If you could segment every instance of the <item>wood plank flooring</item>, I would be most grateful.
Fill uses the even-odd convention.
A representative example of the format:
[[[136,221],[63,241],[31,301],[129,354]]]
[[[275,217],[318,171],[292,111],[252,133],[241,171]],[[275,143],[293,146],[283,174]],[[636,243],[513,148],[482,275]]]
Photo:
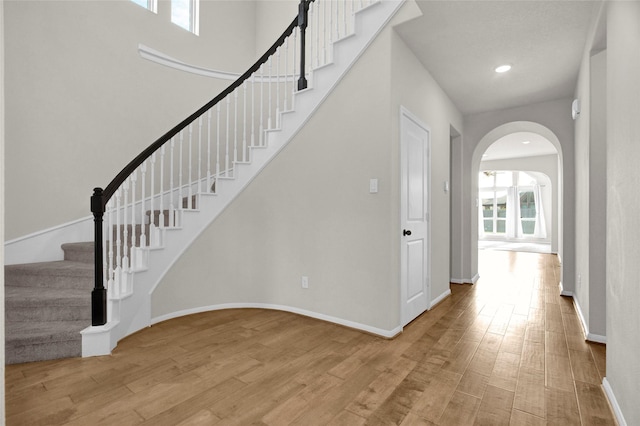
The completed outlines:
[[[612,425],[616,424],[600,385],[605,373],[605,346],[586,343],[571,300],[558,296],[558,258],[547,254],[480,251],[480,281],[475,285],[452,285],[452,296],[411,323],[398,338],[386,340],[335,325],[283,312],[251,309],[219,311],[188,316],[155,325],[123,340],[111,356],[20,364],[6,366],[6,408],[8,425],[351,425]]]

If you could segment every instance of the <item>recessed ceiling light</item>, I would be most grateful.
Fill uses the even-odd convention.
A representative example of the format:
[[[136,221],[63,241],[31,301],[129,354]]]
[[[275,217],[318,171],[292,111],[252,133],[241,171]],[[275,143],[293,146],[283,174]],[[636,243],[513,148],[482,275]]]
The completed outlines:
[[[486,157],[489,155],[487,154],[483,154],[482,157]]]
[[[502,65],[495,68],[495,72],[499,73],[503,73],[508,71],[511,69],[511,65]]]
[[[522,141],[523,145],[524,143],[525,145],[530,143],[530,141],[526,140],[527,141]]]

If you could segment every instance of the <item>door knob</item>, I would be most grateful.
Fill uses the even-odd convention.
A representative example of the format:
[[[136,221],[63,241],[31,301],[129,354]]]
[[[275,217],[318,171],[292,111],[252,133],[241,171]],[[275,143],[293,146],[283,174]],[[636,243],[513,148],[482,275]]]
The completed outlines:
[[[409,230],[405,230],[407,229],[403,230],[403,236],[409,236],[411,235],[411,231]]]

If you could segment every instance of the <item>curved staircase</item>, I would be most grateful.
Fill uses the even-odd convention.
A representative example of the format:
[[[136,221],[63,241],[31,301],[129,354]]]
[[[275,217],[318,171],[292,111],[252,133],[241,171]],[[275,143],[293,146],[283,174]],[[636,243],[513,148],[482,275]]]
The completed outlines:
[[[309,23],[330,26],[328,31],[310,29],[311,41],[306,50],[311,70],[307,73],[309,88],[298,90],[288,64],[282,73],[274,68],[280,64],[280,52],[273,70],[270,58],[247,79],[224,99],[205,107],[184,122],[182,129],[168,136],[161,148],[146,149],[146,158],[113,194],[106,206],[103,240],[104,283],[108,293],[106,324],[86,327],[91,319],[90,307],[94,256],[93,243],[64,244],[65,260],[61,262],[7,266],[7,363],[73,356],[108,355],[120,339],[155,322],[151,315],[151,294],[162,278],[184,251],[296,134],[400,7],[404,0],[349,0],[350,12],[346,2],[327,2],[328,6],[343,4],[347,22],[335,22],[319,7],[314,15],[311,1]],[[201,146],[201,134],[221,134],[221,123],[226,116],[226,140],[210,172],[201,175],[199,167],[209,168],[199,159],[193,163],[198,175],[192,180],[191,162],[188,166],[189,181],[174,186],[173,162],[171,168],[171,186],[166,185],[169,168],[165,167],[165,146],[170,146],[172,162],[175,145],[180,155],[180,174],[182,178],[183,154],[190,159],[212,149]],[[229,122],[243,114],[242,109],[255,104],[247,99],[257,98],[257,85],[264,82],[268,85],[270,102],[273,88],[274,103],[262,124],[263,114],[244,125],[244,133],[236,126],[229,132]],[[53,308],[37,313],[28,311],[44,293],[51,295],[37,302]],[[74,306],[70,315],[55,314],[57,305]],[[150,175],[160,183],[141,184],[136,180]],[[330,39],[316,43],[315,37],[328,35]],[[29,319],[35,327],[20,318]],[[264,68],[268,62],[268,76]],[[140,198],[136,198],[136,184]]]

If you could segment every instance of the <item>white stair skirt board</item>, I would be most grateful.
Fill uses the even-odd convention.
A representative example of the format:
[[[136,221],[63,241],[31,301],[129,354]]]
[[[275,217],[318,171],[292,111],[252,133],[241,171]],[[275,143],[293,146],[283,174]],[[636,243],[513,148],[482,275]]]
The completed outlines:
[[[578,301],[576,297],[572,295],[573,303],[575,307],[579,317],[583,330],[584,335],[586,340],[589,341],[599,343],[606,344],[606,336],[599,335],[595,334],[589,332],[589,328],[587,324],[581,309]]]
[[[430,309],[431,309],[436,306],[436,305],[442,301],[447,297],[451,295],[451,290],[447,290],[437,297],[431,301],[429,308]]]
[[[393,338],[402,332],[402,327],[399,326],[391,330],[387,330],[348,320],[294,307],[282,305],[259,303],[227,303],[223,304],[207,306],[179,311],[153,318],[150,324],[155,324],[182,316],[212,311],[231,309],[264,309],[275,310],[293,313],[340,325],[386,338]]]
[[[605,377],[602,384],[605,394],[608,400],[616,418],[616,420],[619,426],[627,426],[628,424],[625,419],[623,415],[622,411],[618,403],[612,388],[606,377]]]
[[[93,216],[88,216],[77,220],[43,230],[15,239],[5,242],[4,250],[5,256],[5,265],[45,262],[63,260],[64,254],[61,245],[67,243],[84,242],[93,240]]]
[[[234,179],[219,180],[215,196],[211,194],[198,194],[198,211],[185,210],[181,230],[164,228],[163,249],[142,249],[148,253],[148,269],[129,274],[129,285],[136,290],[125,297],[107,301],[111,313],[109,319],[118,323],[100,327],[89,327],[83,331],[83,356],[105,355],[110,353],[120,339],[151,324],[151,295],[166,273],[195,240],[297,133],[301,129],[324,100],[401,6],[405,0],[385,0],[373,4],[355,13],[354,35],[334,42],[333,63],[314,70],[311,74],[310,89],[295,93],[295,110],[281,115],[280,129],[266,132],[267,147],[251,150],[251,164],[237,164],[234,170]],[[322,319],[323,314],[313,313]],[[286,307],[292,310],[299,309],[294,307]],[[175,316],[183,315],[180,310]],[[312,314],[304,310],[306,316]],[[381,330],[382,333],[395,332]]]

